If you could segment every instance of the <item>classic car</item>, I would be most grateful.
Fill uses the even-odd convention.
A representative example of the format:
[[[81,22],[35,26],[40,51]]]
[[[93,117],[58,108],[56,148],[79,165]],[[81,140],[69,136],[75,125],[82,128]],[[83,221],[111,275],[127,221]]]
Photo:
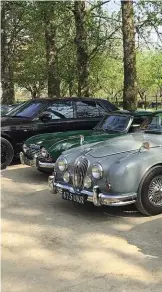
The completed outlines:
[[[81,144],[85,145],[86,144],[101,141],[138,130],[141,125],[151,119],[152,113],[145,111],[136,111],[132,112],[126,111],[119,111],[108,114],[93,130],[74,131],[70,132],[47,134],[34,136],[28,139],[23,146],[23,150],[20,154],[20,159],[22,164],[33,166],[42,171],[52,172],[54,167],[55,162],[60,155],[64,151],[78,146]]]
[[[66,151],[56,160],[54,174],[50,176],[48,181],[49,189],[52,193],[58,193],[63,199],[77,202],[83,204],[87,201],[93,202],[95,206],[107,205],[116,206],[126,205],[135,203],[139,211],[146,215],[154,215],[162,213],[162,112],[156,114],[149,125],[145,129],[145,133],[135,133],[92,144],[80,146],[74,149]]]
[[[20,107],[16,108],[2,117],[1,122],[1,136],[9,142],[3,145],[3,139],[0,145],[4,146],[1,158],[1,168],[5,168],[7,166],[8,156],[7,158],[8,153],[13,147],[14,151],[14,156],[19,156],[22,146],[25,140],[30,137],[37,134],[69,131],[74,130],[88,130],[93,128],[101,119],[106,113],[119,109],[114,105],[109,102],[109,101],[101,99],[85,98],[66,98],[62,99],[36,99],[25,102]]]

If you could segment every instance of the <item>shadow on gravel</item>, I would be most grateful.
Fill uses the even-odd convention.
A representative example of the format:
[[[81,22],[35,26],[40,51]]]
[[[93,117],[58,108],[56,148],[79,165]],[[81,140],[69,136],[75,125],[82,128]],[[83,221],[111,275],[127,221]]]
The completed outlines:
[[[130,244],[136,245],[143,254],[152,256],[153,257],[161,257],[162,259],[162,217],[160,218],[154,217],[153,221],[146,222],[132,228],[130,232],[125,234],[125,237]],[[162,265],[161,267],[161,273],[162,271]]]
[[[106,216],[119,217],[145,217],[139,213],[136,208],[135,205],[131,205],[120,207],[110,207],[104,206],[100,207],[96,207],[91,203],[86,203],[84,206],[77,204],[65,201],[60,198],[60,204],[59,208],[61,208],[63,213],[64,212],[68,212],[70,206],[71,212],[75,212],[86,215],[87,212],[87,214],[91,213],[96,215],[97,214],[102,214],[105,218]],[[49,174],[40,172],[35,168],[34,168],[26,166],[18,168],[19,167],[17,167],[13,169],[9,167],[10,168],[8,168],[2,172],[3,177],[11,180],[16,183],[22,184],[24,183],[37,184],[41,184],[39,185],[46,183],[48,180]],[[48,185],[47,188],[48,190]]]
[[[2,176],[11,180],[16,183],[22,184],[25,183],[36,184],[40,183],[41,184],[48,181],[48,178],[49,174],[40,172],[35,168],[24,166],[20,165],[20,167],[16,165],[16,167],[14,164],[15,168],[9,167],[1,172]]]
[[[56,292],[107,291],[130,291],[130,286],[132,291],[160,291],[161,255],[161,217],[156,217],[147,219],[136,212],[133,206],[121,208],[106,208],[108,207],[97,208],[89,203],[83,206],[64,201],[59,197],[55,195],[50,195],[48,191],[36,191],[29,196],[25,195],[17,198],[16,203],[5,204],[5,193],[2,209],[3,248],[5,252],[3,252],[4,266],[6,270],[2,275],[2,279],[5,283],[5,287],[4,292],[14,292],[21,291],[25,292],[42,291]],[[30,176],[30,183],[37,181],[47,180],[45,176],[30,168],[23,168],[19,169],[8,169],[3,176],[12,179],[14,183],[27,183]],[[105,283],[105,288],[101,289],[101,282],[97,288],[96,280],[100,278],[102,283],[107,279]],[[12,282],[12,286],[7,284],[7,279]],[[137,220],[136,225],[132,220]]]

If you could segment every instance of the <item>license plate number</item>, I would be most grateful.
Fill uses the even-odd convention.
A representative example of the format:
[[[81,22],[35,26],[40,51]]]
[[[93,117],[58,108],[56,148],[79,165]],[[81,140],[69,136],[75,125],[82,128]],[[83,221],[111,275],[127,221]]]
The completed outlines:
[[[84,204],[85,202],[85,198],[84,196],[71,193],[68,191],[62,191],[62,199],[70,201],[76,202],[80,204]]]

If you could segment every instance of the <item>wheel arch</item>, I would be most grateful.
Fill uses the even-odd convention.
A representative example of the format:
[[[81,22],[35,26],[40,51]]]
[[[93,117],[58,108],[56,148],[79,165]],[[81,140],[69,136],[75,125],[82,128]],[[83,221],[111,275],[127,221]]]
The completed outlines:
[[[148,168],[143,175],[140,181],[138,189],[138,193],[140,191],[143,183],[145,179],[150,172],[151,171],[157,167],[161,167],[162,170],[162,161],[161,163],[157,163],[154,165]]]

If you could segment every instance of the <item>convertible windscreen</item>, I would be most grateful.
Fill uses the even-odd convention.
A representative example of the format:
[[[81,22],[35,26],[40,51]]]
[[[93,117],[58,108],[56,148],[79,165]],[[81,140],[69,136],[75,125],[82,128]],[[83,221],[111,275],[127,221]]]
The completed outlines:
[[[151,132],[156,133],[162,133],[162,113],[155,115],[152,120],[150,124],[148,126],[146,130],[146,132],[150,132],[151,134]]]
[[[111,115],[107,117],[101,122],[101,123],[98,128],[99,128],[105,131],[121,131],[121,132],[125,130],[126,130],[127,127],[130,120],[130,118],[129,116],[115,115]]]

